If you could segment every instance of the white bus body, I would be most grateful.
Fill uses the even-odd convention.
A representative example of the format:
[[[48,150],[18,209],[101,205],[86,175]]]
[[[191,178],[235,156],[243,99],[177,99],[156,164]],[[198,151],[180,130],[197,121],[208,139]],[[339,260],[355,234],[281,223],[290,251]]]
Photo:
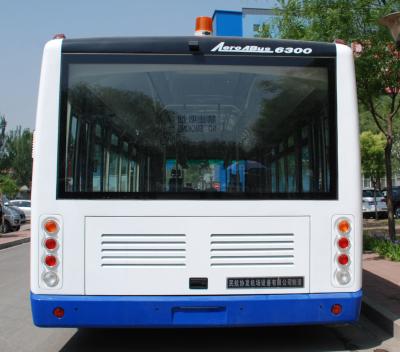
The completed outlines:
[[[350,49],[343,45],[255,39],[221,38],[173,38],[163,46],[164,38],[136,40],[127,39],[121,49],[114,49],[112,40],[88,42],[87,52],[65,53],[62,49],[67,40],[53,40],[45,45],[41,74],[35,135],[32,194],[31,291],[34,323],[41,326],[224,326],[346,322],[358,319],[361,296],[362,225],[358,117],[353,57]],[[327,196],[313,199],[306,194],[287,198],[255,196],[246,200],[246,191],[236,198],[192,198],[185,196],[131,198],[128,192],[118,200],[118,191],[100,199],[91,193],[86,196],[69,196],[67,190],[72,181],[60,181],[60,168],[68,169],[60,159],[60,145],[66,141],[65,113],[70,114],[71,102],[62,110],[62,67],[66,56],[85,59],[92,54],[95,61],[93,70],[88,62],[87,77],[96,76],[96,65],[108,65],[95,59],[100,56],[129,58],[140,56],[140,60],[157,56],[157,66],[163,57],[169,58],[165,64],[170,71],[175,57],[193,57],[195,61],[189,64],[194,76],[203,74],[195,65],[202,66],[202,59],[245,60],[243,75],[253,75],[251,60],[291,60],[294,67],[297,61],[308,58],[325,60],[319,51],[327,48],[335,53],[330,59],[333,64],[334,90],[333,124],[336,152],[328,183],[336,183]],[[337,257],[343,252],[338,247],[338,222],[344,219],[350,223],[348,258],[351,262],[341,268]],[[225,167],[212,165],[210,169],[238,175],[243,163]],[[45,233],[44,224],[49,218],[57,222],[59,229],[55,235]],[[125,180],[119,160],[119,193],[125,186],[125,182],[137,182],[133,174]],[[350,274],[350,283],[342,284],[337,281],[337,272],[343,269]],[[112,172],[110,149],[103,152],[109,178]],[[49,237],[57,239],[56,251],[47,250],[44,241]],[[56,274],[56,283],[49,286],[43,275],[50,270]],[[44,261],[47,255],[55,255],[57,263],[56,267],[46,267]],[[179,52],[170,42],[189,44],[187,53]],[[221,194],[223,186],[229,192],[225,175],[225,181],[211,185]],[[154,62],[142,63],[144,71],[155,72]],[[69,74],[80,76],[86,62]],[[169,172],[174,175],[187,171],[178,167]],[[107,180],[109,189],[114,187],[114,180]],[[258,62],[254,75],[263,69]],[[241,70],[235,60],[233,72]],[[340,305],[340,311],[334,313],[333,305]],[[309,79],[299,73],[296,80]],[[145,44],[146,50],[134,49]],[[197,128],[189,124],[183,129]],[[163,165],[170,163],[165,156]],[[288,175],[285,182],[293,182]],[[62,150],[68,155],[68,146]],[[126,65],[119,70],[124,74]],[[121,131],[117,138],[124,138]],[[125,48],[131,45],[131,52]],[[243,182],[235,187],[243,187]]]

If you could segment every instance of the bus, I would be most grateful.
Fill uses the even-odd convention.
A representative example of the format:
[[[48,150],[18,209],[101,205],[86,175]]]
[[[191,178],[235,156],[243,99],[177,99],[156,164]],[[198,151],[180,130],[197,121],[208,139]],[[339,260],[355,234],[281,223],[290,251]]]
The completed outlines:
[[[344,323],[356,321],[359,317],[362,293],[361,281],[362,226],[358,115],[353,55],[351,49],[342,44],[254,38],[194,36],[190,37],[158,37],[55,39],[45,45],[41,72],[33,155],[31,266],[31,301],[34,325],[45,327],[217,327]]]

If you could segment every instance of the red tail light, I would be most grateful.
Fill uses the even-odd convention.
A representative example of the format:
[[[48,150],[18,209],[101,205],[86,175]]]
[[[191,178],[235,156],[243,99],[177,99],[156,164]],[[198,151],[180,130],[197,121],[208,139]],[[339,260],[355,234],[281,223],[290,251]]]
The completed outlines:
[[[342,311],[342,306],[339,304],[334,304],[333,306],[332,304],[331,311],[333,315],[339,315]]]
[[[57,242],[58,241],[53,238],[48,238],[46,239],[44,244],[47,249],[51,251],[55,250],[56,249],[58,244]]]
[[[338,256],[338,263],[343,266],[345,266],[349,264],[349,256],[346,254],[342,254]]]
[[[57,266],[58,260],[57,262],[57,257],[53,255],[47,255],[45,258],[44,263],[45,261],[46,266],[50,267],[54,267]]]
[[[54,316],[58,318],[62,318],[64,315],[64,309],[61,307],[56,307],[53,311]]]
[[[341,249],[345,250],[349,248],[350,244],[350,243],[349,239],[345,237],[341,237],[338,241],[338,247]]]

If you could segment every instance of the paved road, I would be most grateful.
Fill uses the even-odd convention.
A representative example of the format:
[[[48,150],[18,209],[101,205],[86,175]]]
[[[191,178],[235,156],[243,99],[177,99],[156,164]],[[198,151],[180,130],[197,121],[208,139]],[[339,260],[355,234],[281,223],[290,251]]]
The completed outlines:
[[[33,326],[31,321],[29,301],[29,244],[25,244],[0,251],[0,352],[23,352],[32,351],[49,352],[60,351],[64,352],[97,351],[133,351],[144,352],[167,351],[182,352],[193,351],[222,352],[227,351],[231,352],[282,351],[373,351],[378,348],[384,348],[390,352],[400,351],[400,343],[392,339],[363,316],[358,324],[351,326],[329,327],[288,327],[237,329],[199,329],[171,330],[97,329],[40,329]]]
[[[31,225],[28,221],[28,223],[25,223],[21,225],[20,230],[21,231],[30,230]]]

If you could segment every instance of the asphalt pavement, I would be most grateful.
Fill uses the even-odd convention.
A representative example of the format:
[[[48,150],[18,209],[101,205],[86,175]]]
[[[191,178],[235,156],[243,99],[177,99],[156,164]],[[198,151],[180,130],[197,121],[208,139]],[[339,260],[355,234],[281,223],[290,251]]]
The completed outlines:
[[[40,329],[33,326],[30,309],[29,292],[29,244],[22,244],[17,246],[0,250],[0,352],[36,352],[59,351],[76,332],[76,329]]]
[[[219,329],[167,329],[163,330],[115,329],[46,329],[33,327],[31,317],[29,299],[29,244],[22,244],[17,246],[0,250],[0,352],[57,351],[67,352],[94,351],[138,351],[142,352],[165,351],[184,352],[182,351],[235,352],[244,351],[248,352],[263,351],[349,351],[380,351],[400,352],[400,342],[394,339],[363,316],[357,324],[340,326],[310,326]]]
[[[0,250],[24,243],[26,243],[30,241],[30,225],[29,223],[21,225],[20,231],[5,233],[0,233]]]

